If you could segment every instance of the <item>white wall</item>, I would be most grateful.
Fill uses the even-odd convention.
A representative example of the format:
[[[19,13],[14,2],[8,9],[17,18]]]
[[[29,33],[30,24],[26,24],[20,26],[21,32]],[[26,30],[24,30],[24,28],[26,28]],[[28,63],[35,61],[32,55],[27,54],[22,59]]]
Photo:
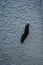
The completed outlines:
[[[42,44],[43,40],[42,38],[43,34],[42,32],[43,28],[42,30],[43,26],[42,28],[41,15],[41,4],[40,0],[0,0],[0,4],[1,2],[0,7],[0,65],[35,65],[33,64],[38,65],[43,65],[43,42]],[[22,35],[24,31],[25,26],[27,22],[30,24],[30,33],[24,42],[24,44],[21,44],[20,40]]]

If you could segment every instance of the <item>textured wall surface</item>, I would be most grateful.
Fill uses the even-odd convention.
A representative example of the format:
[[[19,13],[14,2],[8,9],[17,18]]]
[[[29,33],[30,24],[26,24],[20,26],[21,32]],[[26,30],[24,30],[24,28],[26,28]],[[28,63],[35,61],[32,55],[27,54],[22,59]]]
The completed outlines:
[[[43,65],[43,32],[42,34],[43,30],[43,26],[42,17],[42,12],[41,14],[42,10],[42,2],[41,1],[43,0],[0,0],[0,65]],[[24,44],[21,44],[20,39],[24,31],[25,26],[27,22],[30,24],[30,32],[28,36],[24,42]]]

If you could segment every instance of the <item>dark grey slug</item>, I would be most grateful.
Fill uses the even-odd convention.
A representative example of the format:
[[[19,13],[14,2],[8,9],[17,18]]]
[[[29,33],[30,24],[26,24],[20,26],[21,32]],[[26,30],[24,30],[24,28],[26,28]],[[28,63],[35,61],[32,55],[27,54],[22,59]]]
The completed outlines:
[[[24,41],[25,40],[29,33],[29,24],[26,24],[24,32],[22,35],[21,40],[22,45]]]

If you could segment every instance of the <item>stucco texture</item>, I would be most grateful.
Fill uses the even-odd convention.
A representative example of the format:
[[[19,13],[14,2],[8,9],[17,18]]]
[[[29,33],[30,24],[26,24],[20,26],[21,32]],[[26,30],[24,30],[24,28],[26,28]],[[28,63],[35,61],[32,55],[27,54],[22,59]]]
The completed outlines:
[[[0,0],[0,65],[43,65],[43,34],[42,31],[43,33],[43,29],[42,14],[42,0]],[[30,25],[29,30],[29,34],[27,38],[25,40],[23,44],[21,44],[20,40],[22,35],[24,31],[25,26],[28,22]]]

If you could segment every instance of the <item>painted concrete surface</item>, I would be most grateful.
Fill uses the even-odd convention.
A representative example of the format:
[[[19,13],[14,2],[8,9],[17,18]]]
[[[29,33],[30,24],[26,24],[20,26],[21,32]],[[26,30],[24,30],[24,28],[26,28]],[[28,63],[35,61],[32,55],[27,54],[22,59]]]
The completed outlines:
[[[42,14],[42,0],[0,0],[0,65],[43,65],[43,29]],[[29,23],[30,25],[30,29],[29,27],[30,31],[30,32],[28,36],[24,42],[24,44],[21,44],[20,40],[22,35],[23,34],[26,23]]]

